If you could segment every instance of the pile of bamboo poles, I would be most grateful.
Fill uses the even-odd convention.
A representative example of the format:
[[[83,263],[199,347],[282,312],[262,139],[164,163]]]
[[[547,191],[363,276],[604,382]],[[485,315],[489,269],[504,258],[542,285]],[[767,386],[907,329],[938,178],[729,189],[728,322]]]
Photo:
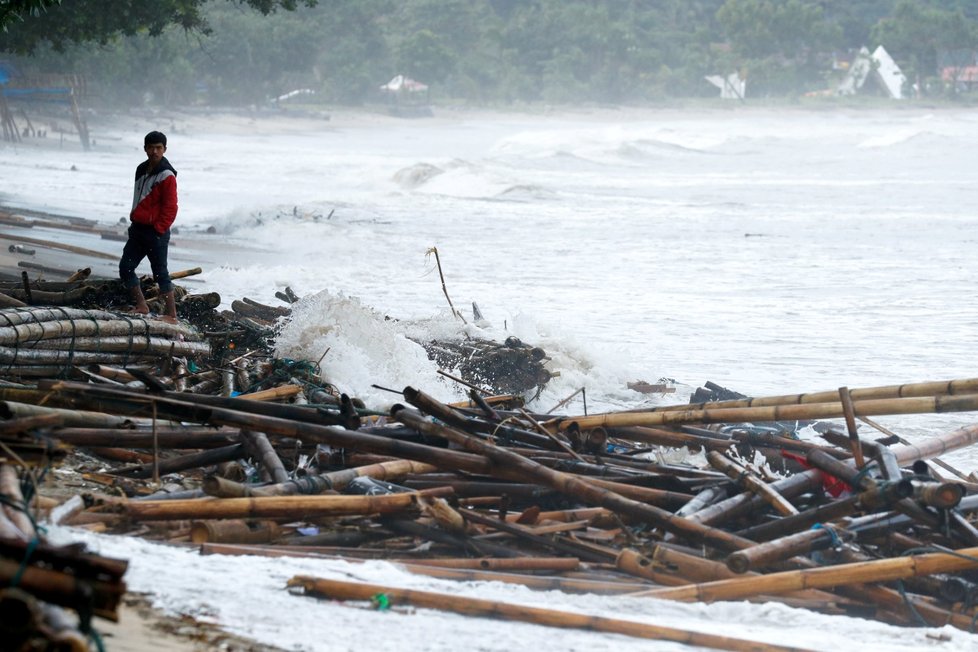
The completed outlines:
[[[875,415],[977,410],[978,378],[664,407],[638,412],[555,417],[528,411],[519,397],[472,394],[465,404],[446,405],[409,386],[382,425],[348,397],[291,405],[297,390],[228,397],[72,381],[39,381],[36,391],[63,420],[36,428],[37,435],[126,463],[90,479],[126,489],[127,500],[96,493],[67,521],[80,526],[198,544],[203,552],[381,558],[400,562],[412,572],[448,578],[517,582],[533,588],[629,594],[679,600],[776,600],[829,613],[854,613],[904,625],[952,625],[967,630],[978,613],[978,532],[973,521],[978,502],[972,477],[948,477],[954,468],[933,458],[978,440],[978,425],[912,447],[892,432],[881,442],[865,438],[855,423]],[[839,417],[839,428],[828,428],[822,443],[767,433],[711,430],[709,425]],[[641,454],[662,447],[706,449],[707,467],[654,463]],[[792,458],[798,471],[779,479],[746,462],[756,450]],[[125,420],[126,425],[90,426],[94,414]],[[29,400],[21,388],[0,388],[1,398]],[[311,577],[295,581],[313,593],[329,593]]]
[[[210,347],[194,329],[180,323],[171,324],[161,320],[97,310],[55,307],[0,308],[0,376],[7,378],[55,377],[63,375],[75,365],[106,364],[121,367],[156,361],[163,355],[181,357],[201,357],[210,355]]]
[[[84,552],[76,546],[53,546],[45,542],[43,531],[36,526],[30,496],[25,497],[24,487],[32,489],[36,486],[36,477],[27,464],[12,448],[4,445],[0,457],[0,587],[0,641],[4,650],[62,649],[82,651],[89,649],[87,640],[93,616],[118,621],[117,610],[126,588],[122,580],[128,562]],[[7,440],[15,422],[7,421],[0,442]],[[18,420],[20,430],[41,425]],[[47,425],[56,425],[57,421],[49,419]]]

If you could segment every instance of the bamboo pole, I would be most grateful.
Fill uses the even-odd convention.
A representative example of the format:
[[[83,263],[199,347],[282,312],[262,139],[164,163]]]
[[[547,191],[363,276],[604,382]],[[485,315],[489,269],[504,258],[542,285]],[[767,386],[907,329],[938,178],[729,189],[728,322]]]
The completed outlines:
[[[228,518],[288,518],[299,520],[348,515],[388,514],[417,509],[419,496],[439,496],[450,495],[450,491],[439,490],[370,496],[348,496],[342,495],[265,497],[189,500],[151,501],[129,501],[123,505],[125,513],[135,521]]]
[[[261,463],[268,472],[275,483],[282,483],[289,481],[289,475],[277,453],[272,446],[264,433],[250,430],[241,430],[241,436],[252,453]]]
[[[14,235],[5,232],[2,237],[4,239],[36,245],[70,252],[80,254],[84,256],[109,260],[118,260],[118,256],[114,254],[109,254],[102,252],[75,246],[40,239]]]
[[[977,378],[956,379],[852,389],[849,393],[853,401],[913,397],[920,397],[978,393],[978,377]],[[734,400],[673,405],[642,409],[640,412],[682,411],[721,408],[761,407],[782,405],[832,402],[839,397],[838,389],[807,393],[739,399]]]
[[[480,558],[476,559],[464,558],[400,560],[392,558],[391,563],[402,563],[416,565],[457,569],[466,569],[496,571],[555,571],[562,572],[580,570],[580,560],[572,557],[522,557],[520,558]]]
[[[151,448],[153,444],[153,433],[148,431],[112,428],[87,428],[65,427],[52,430],[51,435],[60,442],[76,446],[95,447]],[[156,431],[159,447],[172,449],[189,448],[211,448],[225,446],[236,443],[238,431],[229,429],[217,430],[210,428],[161,428]],[[49,415],[60,420],[61,415]]]
[[[784,421],[838,418],[845,416],[841,401],[828,402],[766,406],[676,410],[657,412],[625,412],[575,417],[562,417],[550,420],[542,424],[550,429],[564,430],[575,424],[583,430],[599,427],[653,426],[690,423],[730,423],[765,421]],[[878,399],[854,400],[853,408],[856,416],[940,413],[978,410],[978,394]]]
[[[742,574],[781,562],[791,557],[830,547],[846,539],[852,539],[851,535],[831,524],[823,524],[820,528],[804,530],[763,543],[744,550],[736,551],[726,557],[726,565],[732,571],[738,574]]]
[[[162,475],[219,463],[247,457],[247,448],[242,444],[232,444],[232,445],[162,460],[157,460],[147,463],[115,470],[112,474],[135,478],[157,478]]]
[[[978,442],[978,425],[970,425],[940,436],[928,439],[918,443],[895,446],[891,449],[900,465],[908,465],[917,460],[928,460],[958,449],[964,448]]]
[[[690,515],[689,520],[707,524],[715,524],[735,518],[760,506],[766,507],[766,502],[753,494],[744,492],[706,507]],[[824,475],[817,469],[810,469],[771,483],[770,487],[786,498],[791,498],[806,493],[821,490]]]
[[[289,580],[288,587],[303,589],[307,594],[334,600],[352,600],[369,601],[378,594],[384,595],[394,604],[408,604],[421,608],[439,609],[472,616],[491,617],[563,628],[613,633],[655,640],[665,640],[715,649],[760,652],[780,652],[797,651],[803,648],[763,643],[733,637],[703,633],[676,628],[603,617],[593,616],[461,596],[359,583],[355,583],[302,576],[295,576]]]
[[[978,569],[978,546],[959,550],[918,555],[767,574],[762,576],[723,580],[675,588],[655,589],[643,592],[642,596],[673,600],[709,602],[740,599],[761,594],[775,595],[791,591],[816,588],[825,589],[848,585],[891,581],[941,573]]]
[[[519,573],[473,569],[442,567],[428,564],[428,560],[404,560],[388,558],[390,551],[381,551],[385,560],[412,574],[461,581],[493,581],[520,585],[532,590],[547,591],[560,591],[572,593],[615,594],[629,593],[647,588],[649,584],[633,581],[607,581],[588,579],[530,575]],[[332,548],[327,552],[297,547],[209,543],[200,545],[201,554],[252,555],[271,557],[341,558],[350,561],[355,553],[362,552],[362,549],[342,549]],[[511,561],[524,559],[531,564],[536,558],[516,558]]]
[[[303,392],[301,385],[288,384],[259,391],[243,394],[239,394],[237,398],[256,401],[271,401],[292,398]]]

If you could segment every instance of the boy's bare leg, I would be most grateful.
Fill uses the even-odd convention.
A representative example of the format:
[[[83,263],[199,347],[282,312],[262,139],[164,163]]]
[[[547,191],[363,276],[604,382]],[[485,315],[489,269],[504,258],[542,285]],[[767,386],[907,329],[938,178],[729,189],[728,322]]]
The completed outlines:
[[[149,314],[150,311],[143,294],[140,286],[136,285],[130,289],[130,293],[134,306],[132,312],[139,314]]]

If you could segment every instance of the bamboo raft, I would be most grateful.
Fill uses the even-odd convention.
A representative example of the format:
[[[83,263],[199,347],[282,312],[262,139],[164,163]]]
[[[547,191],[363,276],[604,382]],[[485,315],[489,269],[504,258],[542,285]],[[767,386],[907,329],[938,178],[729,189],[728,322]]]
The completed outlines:
[[[88,306],[13,306],[0,310],[0,490],[5,499],[0,518],[0,600],[40,601],[111,619],[124,589],[125,562],[46,548],[16,581],[18,593],[8,595],[28,545],[39,545],[34,519],[199,546],[202,553],[392,560],[413,573],[452,579],[515,582],[533,589],[617,594],[683,601],[774,600],[830,614],[855,614],[905,626],[953,626],[970,632],[978,615],[978,482],[936,458],[978,441],[978,425],[911,445],[895,433],[871,440],[856,425],[879,415],[978,411],[978,378],[752,398],[714,395],[715,400],[596,415],[538,413],[520,392],[494,393],[480,387],[486,378],[458,379],[470,389],[468,400],[448,406],[413,386],[402,389],[400,402],[381,413],[333,389],[310,362],[275,360],[271,354],[277,320],[289,318],[289,309],[242,299],[221,314],[219,296],[181,294],[179,325]],[[297,576],[289,583],[297,592],[361,602],[381,593],[396,603],[659,639],[729,650],[786,650],[794,648],[647,624],[457,599],[392,587],[353,585]],[[41,501],[38,469],[94,458],[107,470],[83,474],[88,490]],[[755,432],[751,424],[837,418],[822,428],[822,441],[801,441],[787,431]],[[663,447],[704,451],[706,464],[662,464],[648,458]],[[513,342],[485,349],[497,356],[524,349],[536,362],[547,358],[541,350]],[[790,462],[782,477],[752,462],[755,452]]]

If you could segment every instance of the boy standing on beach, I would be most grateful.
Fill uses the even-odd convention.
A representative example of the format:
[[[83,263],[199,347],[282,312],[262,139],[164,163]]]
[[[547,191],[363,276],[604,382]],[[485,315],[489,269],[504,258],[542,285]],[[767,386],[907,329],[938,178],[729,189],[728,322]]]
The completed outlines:
[[[175,297],[167,266],[167,254],[171,228],[178,211],[176,172],[165,156],[167,139],[160,131],[152,131],[144,137],[144,149],[148,159],[136,168],[134,193],[127,241],[119,264],[120,278],[129,290],[134,303],[133,312],[140,314],[149,314],[149,309],[134,270],[145,256],[149,258],[153,275],[165,304],[165,321],[176,321]]]

